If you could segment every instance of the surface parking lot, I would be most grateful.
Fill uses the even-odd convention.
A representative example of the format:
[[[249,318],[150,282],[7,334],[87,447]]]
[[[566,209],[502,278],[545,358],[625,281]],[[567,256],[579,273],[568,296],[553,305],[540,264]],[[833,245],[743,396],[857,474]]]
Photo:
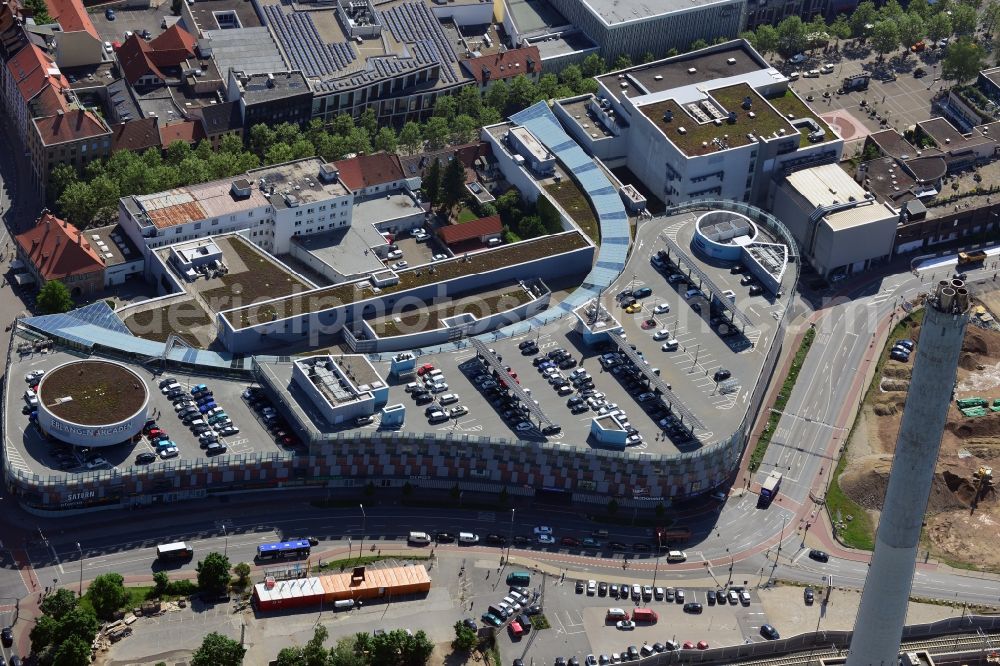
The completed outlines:
[[[660,375],[680,401],[706,425],[695,429],[691,439],[682,427],[666,434],[658,423],[669,414],[661,400],[638,400],[651,389],[645,379],[602,367],[600,350],[585,345],[571,318],[518,337],[492,340],[488,343],[551,422],[560,425],[559,433],[543,435],[532,415],[509,413],[513,407],[479,376],[491,373],[472,347],[418,357],[417,368],[426,364],[442,373],[447,388],[416,402],[402,383],[390,388],[390,402],[408,406],[406,430],[420,432],[492,434],[523,439],[545,439],[569,445],[600,447],[589,431],[594,415],[620,409],[641,439],[627,448],[667,454],[692,450],[730,435],[743,419],[749,394],[758,379],[766,353],[788,299],[767,294],[751,296],[741,274],[731,273],[728,265],[708,265],[688,251],[678,270],[687,274],[689,262],[708,274],[720,290],[733,290],[736,304],[750,319],[752,325],[726,337],[717,332],[724,319],[715,319],[705,293],[689,300],[683,296],[689,285],[668,283],[669,270],[659,271],[651,263],[651,258],[665,247],[665,237],[674,240],[683,248],[690,246],[695,217],[691,214],[647,221],[638,228],[636,249],[623,275],[607,292],[603,305],[622,325],[628,339]],[[593,390],[604,404],[592,403],[586,411],[572,412],[569,400],[584,397],[581,390],[559,394],[555,384],[536,365],[538,359],[560,349],[566,351],[567,367],[550,372],[569,381],[574,373],[587,372]],[[432,410],[431,396],[456,393],[468,413],[440,423],[429,423],[424,412]],[[619,292],[646,286],[653,294],[638,301],[640,311],[630,314],[621,309],[615,297]],[[654,339],[654,334],[664,329],[678,342],[676,350],[662,351],[663,340]],[[727,371],[732,377],[724,385],[717,381],[717,371]],[[793,271],[786,271],[782,288],[789,289]],[[534,420],[534,428],[518,430],[518,423]],[[670,306],[668,312],[653,312],[658,303]],[[519,348],[532,340],[534,348]],[[613,345],[602,352],[615,351]]]
[[[132,366],[142,377],[148,377],[147,383],[150,394],[149,415],[177,446],[179,455],[172,461],[203,459],[207,457],[196,436],[178,417],[171,401],[160,392],[159,383],[167,377],[174,377],[185,390],[199,383],[207,384],[217,405],[222,408],[239,429],[237,434],[218,438],[226,447],[226,456],[280,450],[279,444],[241,395],[247,383],[211,378],[207,379],[175,374],[152,374],[148,368]],[[134,466],[137,454],[156,451],[147,438],[143,436],[138,442],[85,451],[47,441],[37,428],[30,424],[28,415],[21,412],[25,404],[22,400],[8,400],[7,405],[7,449],[12,466],[28,473],[42,474],[83,472]],[[58,352],[46,354],[35,354],[11,365],[8,390],[19,396],[27,386],[23,377],[32,370],[49,370],[67,361],[79,358],[68,354]]]
[[[707,605],[708,588],[684,588],[684,602],[698,602],[704,606],[700,615],[684,611],[683,604],[676,601],[676,588],[664,589],[663,599],[638,602],[658,613],[656,624],[639,623],[633,630],[620,630],[607,616],[609,608],[621,608],[630,614],[639,606],[632,598],[592,595],[576,591],[576,581],[557,578],[548,578],[541,598],[543,613],[553,629],[540,631],[534,638],[530,632],[518,640],[506,629],[498,636],[505,664],[517,658],[540,665],[553,664],[558,656],[568,660],[575,656],[583,665],[588,654],[603,655],[620,654],[631,646],[663,644],[673,641],[683,647],[686,641],[695,645],[704,639],[711,647],[761,641],[760,627],[768,621],[756,592],[750,589],[750,604]],[[625,572],[618,578],[604,582],[630,586],[634,583]]]

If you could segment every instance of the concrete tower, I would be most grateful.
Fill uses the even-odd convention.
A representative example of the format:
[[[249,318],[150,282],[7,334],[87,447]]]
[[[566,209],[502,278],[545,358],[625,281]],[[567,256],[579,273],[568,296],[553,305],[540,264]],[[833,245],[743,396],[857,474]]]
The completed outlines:
[[[847,661],[847,666],[896,666],[915,566],[919,539],[953,387],[969,311],[969,296],[961,280],[939,282],[934,294],[928,298],[900,428],[883,510],[877,530],[875,548],[862,596]]]

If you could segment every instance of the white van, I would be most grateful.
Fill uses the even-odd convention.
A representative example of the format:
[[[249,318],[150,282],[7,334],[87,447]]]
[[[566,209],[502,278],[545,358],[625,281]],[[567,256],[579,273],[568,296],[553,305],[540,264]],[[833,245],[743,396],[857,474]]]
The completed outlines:
[[[682,562],[686,561],[686,554],[682,551],[674,550],[670,550],[667,555],[667,562]]]
[[[662,347],[663,351],[676,351],[679,347],[679,341],[676,339],[671,339],[666,341]]]
[[[460,532],[458,538],[459,543],[469,545],[477,544],[479,541],[478,535],[472,533],[464,532]]]
[[[355,605],[355,601],[351,599],[345,600],[338,600],[334,602],[334,610],[348,610],[353,609]]]
[[[449,393],[442,395],[439,399],[439,403],[442,405],[446,405],[458,402],[460,398],[458,394]]]
[[[431,536],[425,532],[411,531],[408,537],[408,543],[416,545],[427,545],[431,543]]]
[[[685,299],[690,300],[695,297],[701,294],[701,290],[694,288],[690,288],[685,293]]]

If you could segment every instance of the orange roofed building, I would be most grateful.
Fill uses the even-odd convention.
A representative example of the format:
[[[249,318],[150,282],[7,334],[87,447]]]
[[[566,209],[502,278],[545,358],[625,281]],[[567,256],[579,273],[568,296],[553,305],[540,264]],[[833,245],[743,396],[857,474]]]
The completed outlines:
[[[16,237],[18,257],[40,285],[49,280],[59,280],[67,286],[74,297],[88,295],[102,290],[105,282],[105,262],[84,234],[73,225],[45,211],[34,227]]]
[[[337,601],[361,601],[369,599],[396,598],[412,595],[424,595],[430,591],[431,580],[423,564],[382,569],[359,567],[360,576],[350,572],[285,580],[269,579],[254,586],[252,601],[260,612],[326,604],[330,606]]]
[[[101,38],[81,0],[45,0],[48,13],[60,25],[60,31],[55,39],[56,47],[56,63],[63,68],[68,68],[87,65],[96,65],[103,61],[103,46]]]

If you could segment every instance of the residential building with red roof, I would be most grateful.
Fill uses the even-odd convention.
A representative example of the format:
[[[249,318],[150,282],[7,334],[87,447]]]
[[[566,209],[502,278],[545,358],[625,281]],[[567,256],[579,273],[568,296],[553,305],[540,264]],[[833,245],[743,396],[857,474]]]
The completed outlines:
[[[499,215],[493,215],[466,222],[447,225],[441,227],[437,230],[437,234],[441,241],[456,253],[484,248],[489,240],[500,237],[502,230],[502,224]]]
[[[33,228],[15,237],[17,254],[39,285],[47,281],[58,280],[66,285],[74,297],[84,296],[100,291],[104,286],[105,260],[80,229],[45,210]]]
[[[145,87],[163,85],[169,77],[178,78],[181,72],[170,71],[179,67],[187,60],[195,56],[195,40],[193,36],[175,23],[158,37],[148,42],[137,34],[132,34],[117,50],[115,54],[124,77],[133,87]]]
[[[141,152],[151,148],[161,148],[161,143],[157,118],[142,118],[116,124],[111,127],[112,135],[111,153],[126,150]]]
[[[202,123],[197,120],[187,120],[160,126],[159,131],[160,139],[162,147],[166,148],[176,141],[183,141],[193,146],[206,137]]]
[[[48,12],[61,28],[56,43],[56,61],[62,68],[99,64],[103,59],[103,42],[81,0],[45,0]]]
[[[511,79],[523,74],[530,80],[535,81],[540,77],[542,69],[541,57],[537,46],[529,46],[463,60],[461,64],[476,81],[481,90],[487,90],[495,81]]]
[[[361,155],[356,157],[334,162],[335,167],[339,170],[340,178],[354,193],[355,197],[363,197],[368,195],[386,193],[401,189],[406,185],[406,179],[398,155],[381,152],[368,155]]]
[[[81,171],[91,161],[109,156],[111,152],[112,131],[99,115],[75,105],[65,110],[60,108],[55,115],[34,118],[32,122],[33,128],[28,133],[28,145],[36,175],[43,183],[47,183],[52,170],[59,164],[68,164]]]
[[[62,94],[70,85],[53,60],[38,46],[32,44],[23,48],[2,67],[3,79],[3,95],[9,116],[13,118],[18,136],[27,137],[29,133],[29,124],[34,115],[31,108],[32,100],[47,91],[56,95],[49,94],[41,107],[54,114],[53,104],[65,108],[67,104]]]

